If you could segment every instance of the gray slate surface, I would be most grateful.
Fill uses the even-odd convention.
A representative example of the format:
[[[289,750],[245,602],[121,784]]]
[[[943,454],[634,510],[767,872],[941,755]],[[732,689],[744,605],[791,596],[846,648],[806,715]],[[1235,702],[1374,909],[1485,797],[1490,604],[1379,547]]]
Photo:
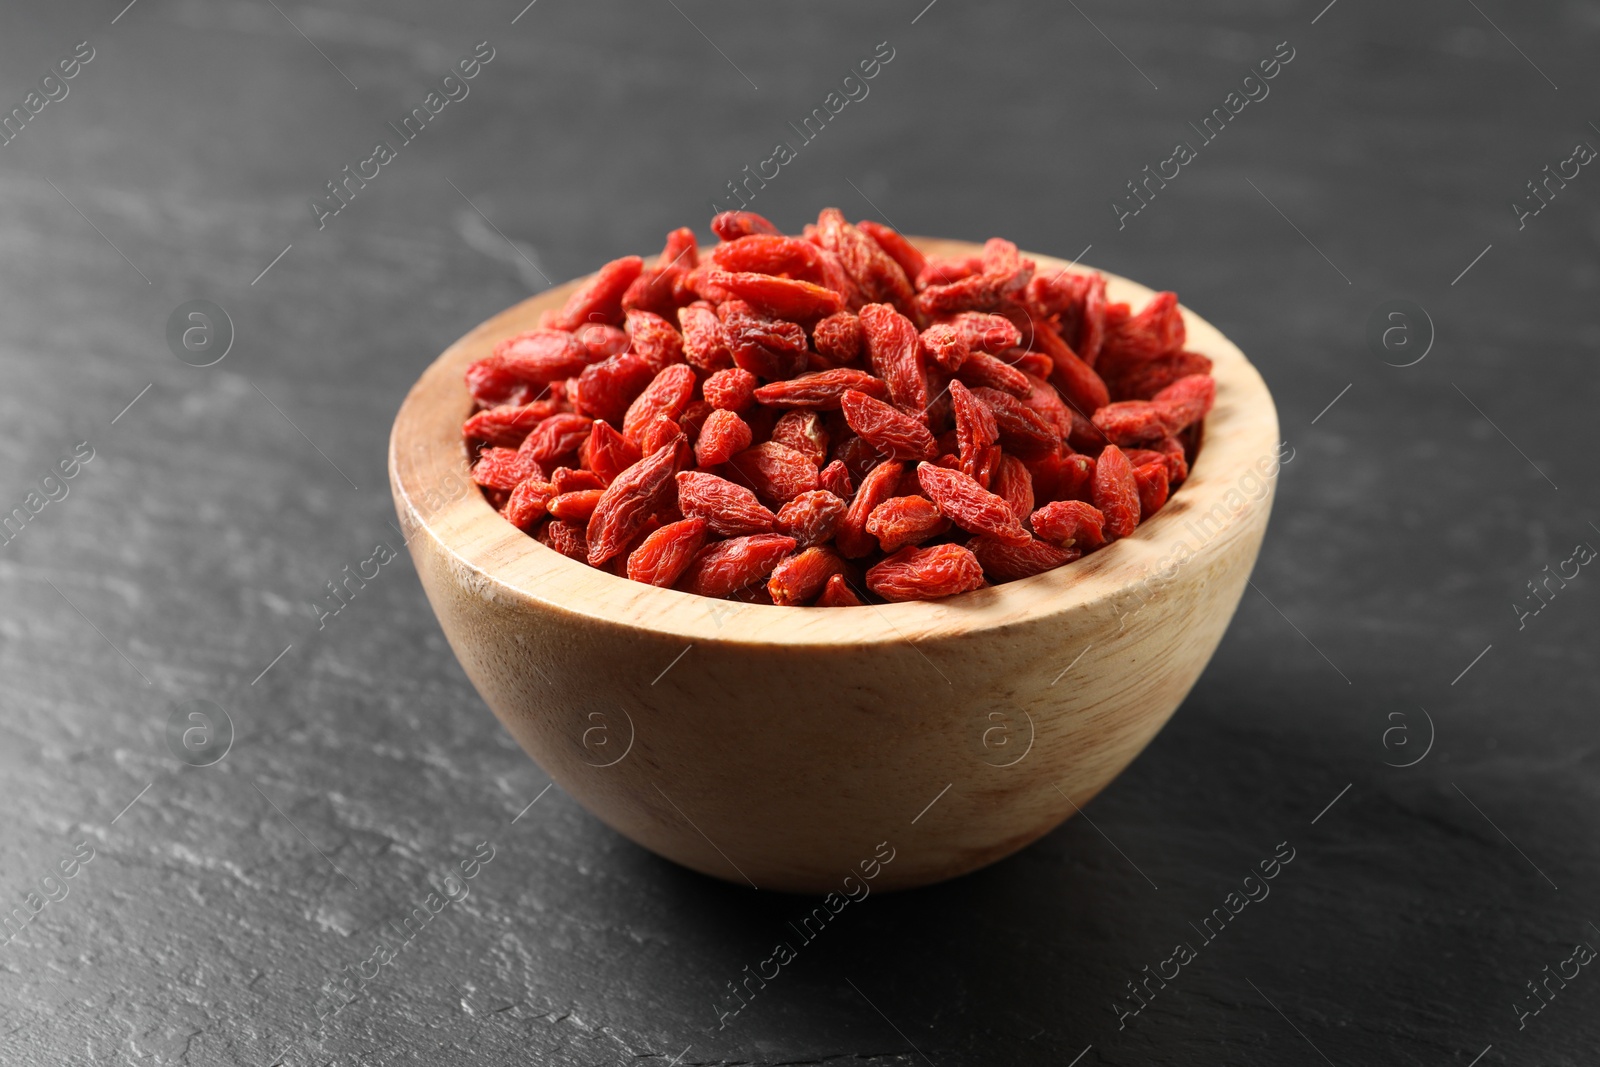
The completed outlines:
[[[1516,1004],[1581,941],[1600,946],[1594,575],[1584,571],[1520,631],[1513,605],[1580,540],[1600,546],[1594,459],[1600,173],[1588,166],[1520,231],[1510,203],[1580,140],[1600,146],[1599,12],[1592,3],[1090,0],[1075,4],[580,4],[212,1],[16,2],[0,13],[0,106],[10,109],[80,40],[96,55],[0,154],[0,512],[16,506],[81,441],[95,456],[0,554],[1,902],[9,912],[84,841],[94,856],[0,955],[0,1060],[7,1064],[928,1063],[932,1064],[1592,1064],[1600,980],[1585,968],[1519,1028]],[[751,205],[794,228],[827,203],[919,233],[1014,239],[1171,289],[1237,340],[1267,376],[1293,449],[1253,589],[1210,668],[1169,728],[1089,811],[1015,858],[955,883],[853,906],[723,1030],[713,1006],[804,906],[688,874],[620,839],[568,800],[547,779],[503,734],[455,664],[403,559],[319,630],[310,604],[394,533],[383,465],[389,421],[408,385],[442,347],[497,309],[709,214],[705,205],[886,39],[896,58]],[[319,232],[307,204],[481,40],[496,52],[470,89]],[[1121,231],[1107,204],[1284,41],[1295,60]],[[1123,1030],[1110,1004],[1284,840],[1296,859]],[[400,918],[486,840],[494,855],[452,904],[325,1026],[326,986],[356,969]],[[167,351],[168,314],[191,298],[222,304],[238,334],[225,360],[197,369]],[[1389,367],[1365,341],[1369,314],[1397,297],[1425,306],[1438,336],[1421,364]],[[238,735],[221,763],[185,767],[164,739],[172,710],[195,699],[225,707]]]

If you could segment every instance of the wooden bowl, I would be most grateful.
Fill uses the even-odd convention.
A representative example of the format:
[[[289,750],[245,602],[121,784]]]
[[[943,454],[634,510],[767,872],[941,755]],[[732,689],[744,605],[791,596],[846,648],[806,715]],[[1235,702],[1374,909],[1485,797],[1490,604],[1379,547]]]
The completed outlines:
[[[565,558],[503,521],[472,485],[460,429],[472,406],[462,371],[506,335],[534,327],[541,310],[559,306],[580,280],[535,296],[483,323],[443,353],[410,391],[393,427],[388,464],[398,515],[428,599],[469,678],[508,730],[561,787],[612,828],[658,854],[709,875],[766,889],[847,893],[871,876],[873,889],[913,887],[953,877],[1014,853],[1064,821],[1121,772],[1161,728],[1197,680],[1237,607],[1267,525],[1279,455],[1275,406],[1259,374],[1224,335],[1185,308],[1189,347],[1213,359],[1218,398],[1190,476],[1161,511],[1129,537],[1072,564],[1031,578],[938,601],[836,609],[742,605],[634,583]],[[1109,299],[1142,306],[1151,290],[1109,275]],[[975,255],[975,244],[918,239],[931,255]],[[1043,273],[1068,267],[1062,260],[1032,255]]]

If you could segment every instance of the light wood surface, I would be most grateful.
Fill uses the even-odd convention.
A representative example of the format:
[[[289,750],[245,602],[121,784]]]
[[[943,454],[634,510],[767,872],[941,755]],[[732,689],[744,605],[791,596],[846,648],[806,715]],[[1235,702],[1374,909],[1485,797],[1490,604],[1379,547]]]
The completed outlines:
[[[443,353],[411,390],[393,426],[389,467],[397,511],[426,594],[464,670],[507,729],[560,786],[609,826],[662,856],[713,876],[768,889],[844,893],[846,879],[887,842],[895,857],[876,872],[874,890],[925,885],[997,861],[1053,829],[1119,774],[1173,714],[1208,662],[1237,606],[1266,529],[1275,481],[1279,429],[1270,393],[1242,353],[1212,326],[1185,308],[1189,348],[1213,358],[1218,398],[1189,479],[1134,535],[1054,572],[940,601],[833,609],[741,605],[633,583],[565,558],[501,520],[471,483],[459,428],[473,407],[461,377],[467,365],[562,301],[581,279],[531,298],[479,326]],[[1108,274],[1109,299],[1142,306],[1151,290]],[[917,238],[930,255],[975,254],[978,245]],[[1068,267],[1062,260],[1029,253],[1043,273]]]

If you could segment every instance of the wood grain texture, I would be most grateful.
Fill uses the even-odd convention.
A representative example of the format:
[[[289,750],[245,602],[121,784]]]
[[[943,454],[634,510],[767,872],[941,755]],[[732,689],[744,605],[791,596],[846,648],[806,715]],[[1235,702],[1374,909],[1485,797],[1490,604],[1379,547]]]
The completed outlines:
[[[1235,345],[1185,308],[1190,348],[1214,359],[1218,399],[1190,477],[1163,510],[1127,538],[1076,563],[1036,577],[936,602],[826,609],[731,604],[631,582],[568,560],[502,521],[471,483],[459,427],[472,408],[461,373],[508,333],[530,328],[581,280],[539,295],[496,316],[447,349],[412,389],[394,423],[389,472],[400,520],[424,588],[452,647],[483,698],[530,755],[588,810],[634,841],[696,871],[768,889],[827,892],[886,840],[896,851],[876,885],[897,889],[940,881],[998,860],[1048,832],[1113,779],[1163,726],[1197,679],[1229,623],[1256,558],[1270,513],[1278,444],[1276,412],[1263,381]],[[1109,298],[1142,305],[1150,290],[1112,275]],[[976,245],[918,239],[933,254],[974,253]],[[1042,272],[1066,268],[1061,260],[1034,255]]]

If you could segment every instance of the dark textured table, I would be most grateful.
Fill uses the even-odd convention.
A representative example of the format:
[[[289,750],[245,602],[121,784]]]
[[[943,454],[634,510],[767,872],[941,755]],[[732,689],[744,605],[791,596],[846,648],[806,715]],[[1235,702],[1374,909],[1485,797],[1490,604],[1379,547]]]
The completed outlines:
[[[1600,541],[1594,460],[1600,175],[1585,163],[1600,140],[1599,16],[1593,3],[1490,0],[1011,4],[749,5],[683,0],[629,5],[228,0],[15,2],[0,15],[0,292],[0,510],[13,516],[0,548],[0,759],[7,803],[0,827],[0,1060],[7,1064],[922,1063],[940,1064],[1592,1064],[1600,1041],[1600,977],[1585,966],[1600,938],[1595,578],[1583,564]],[[782,140],[796,150],[750,205],[794,229],[827,203],[916,232],[980,239],[995,233],[1176,291],[1250,353],[1272,387],[1290,447],[1263,557],[1227,639],[1176,719],[1089,811],[1014,858],[952,883],[853,906],[736,1014],[730,991],[808,905],[688,874],[621,839],[556,791],[487,713],[446,647],[393,530],[384,452],[390,419],[410,382],[444,345],[495,310],[707,215]],[[335,613],[328,589],[382,547],[402,552]],[[168,319],[195,299],[221,306],[231,320],[175,318],[199,351],[175,359]],[[383,141],[393,150],[344,203],[326,189]],[[795,128],[835,90],[855,96],[807,141]],[[451,899],[421,931],[402,922],[432,891]],[[438,112],[407,140],[394,128],[433,92]],[[881,45],[890,58],[865,85],[843,79]],[[1267,884],[1244,880],[1275,855],[1293,855]],[[474,78],[442,81],[478,48]]]

